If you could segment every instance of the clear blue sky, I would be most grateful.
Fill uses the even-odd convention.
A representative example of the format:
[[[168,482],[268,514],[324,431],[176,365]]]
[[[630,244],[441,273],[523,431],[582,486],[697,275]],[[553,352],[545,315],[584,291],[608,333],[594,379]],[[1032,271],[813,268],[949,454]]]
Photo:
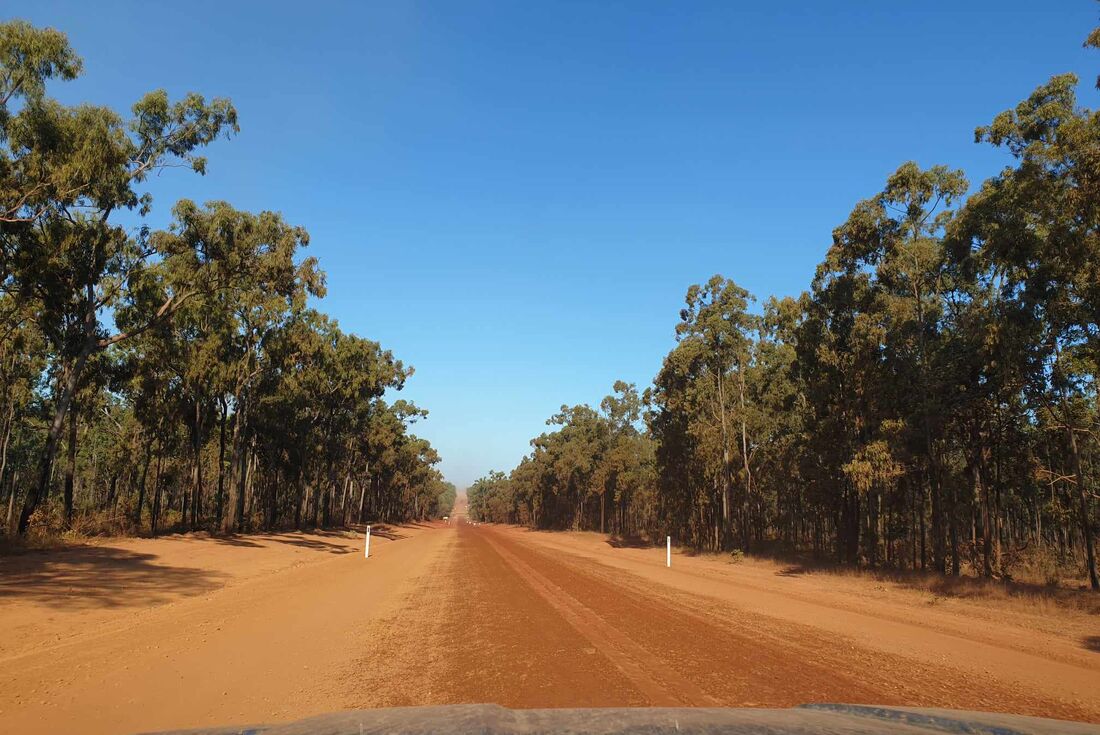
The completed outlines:
[[[123,110],[150,88],[232,97],[240,112],[241,134],[210,149],[206,178],[171,173],[156,183],[158,224],[175,198],[225,199],[242,208],[276,210],[311,231],[314,254],[328,273],[329,295],[320,306],[349,330],[379,341],[417,369],[403,394],[432,412],[416,430],[439,447],[446,476],[461,487],[492,468],[510,470],[561,403],[598,402],[617,378],[648,385],[670,345],[686,287],[720,271],[760,296],[795,294],[806,287],[837,226],[857,200],[877,192],[886,176],[905,160],[963,167],[976,183],[1005,163],[1001,154],[973,143],[973,131],[1056,72],[1075,71],[1083,76],[1082,100],[1095,107],[1100,56],[1080,48],[1087,31],[1100,23],[1100,5],[1090,0],[903,2],[378,2],[374,3],[100,2],[35,0],[4,13],[63,29],[85,60],[85,76],[54,91],[65,100],[105,103]]]

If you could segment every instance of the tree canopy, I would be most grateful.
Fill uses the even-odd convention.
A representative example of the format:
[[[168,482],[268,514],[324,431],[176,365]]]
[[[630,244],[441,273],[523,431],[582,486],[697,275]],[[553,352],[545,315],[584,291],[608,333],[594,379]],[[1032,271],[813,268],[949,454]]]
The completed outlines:
[[[645,424],[616,422],[608,408],[566,407],[549,421],[559,430],[532,439],[532,452],[508,475],[495,473],[470,489],[474,517],[546,527],[596,529],[654,539],[669,534],[687,545],[705,549],[812,551],[843,563],[1008,577],[1028,564],[1050,579],[1081,574],[1099,590],[1095,554],[1100,447],[1100,113],[1078,105],[1075,75],[1055,76],[1018,105],[976,130],[976,141],[1006,149],[1014,162],[971,193],[962,170],[905,162],[839,225],[808,289],[797,298],[767,299],[759,310],[748,291],[719,274],[688,289],[675,331],[676,342],[644,397]],[[1089,35],[1085,46],[1100,47],[1100,28]],[[608,526],[604,507],[615,509]]]
[[[205,173],[204,146],[239,131],[233,103],[192,93],[174,101],[161,89],[140,98],[125,117],[107,106],[61,104],[49,96],[50,84],[75,79],[83,66],[63,33],[14,21],[0,24],[0,489],[5,493],[8,532],[80,526],[90,530],[246,529],[345,523],[354,520],[424,518],[447,512],[455,494],[436,468],[439,455],[409,428],[427,413],[403,401],[387,402],[388,392],[400,390],[412,370],[374,342],[342,331],[334,320],[308,306],[308,298],[324,296],[324,277],[315,259],[302,256],[310,235],[273,211],[245,212],[226,202],[176,202],[164,230],[146,224],[154,203],[153,174],[175,167]]]

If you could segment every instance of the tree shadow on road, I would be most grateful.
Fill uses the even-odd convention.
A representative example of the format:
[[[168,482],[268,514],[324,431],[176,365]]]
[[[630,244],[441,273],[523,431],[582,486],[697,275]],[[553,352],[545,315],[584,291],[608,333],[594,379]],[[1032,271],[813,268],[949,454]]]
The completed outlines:
[[[263,548],[262,544],[257,543],[242,536],[208,536],[209,539],[219,544],[242,548]]]
[[[408,538],[407,534],[400,533],[395,527],[387,525],[375,525],[371,524],[371,532],[372,536],[376,536],[390,540],[399,540]]]
[[[433,528],[434,526],[420,524],[413,522],[395,524],[387,523],[378,522],[367,524],[353,524],[349,529],[362,540],[363,535],[369,524],[371,531],[372,537],[380,537],[389,540],[401,540],[409,537],[409,535],[401,532],[402,529],[415,528]],[[346,531],[330,532],[328,533],[346,533]]]
[[[608,545],[614,548],[623,548],[646,549],[655,548],[655,544],[640,537],[623,537],[611,536],[605,541]]]
[[[108,547],[82,546],[58,552],[38,553],[32,552],[0,560],[0,602],[26,601],[45,605],[61,610],[138,607],[146,607],[221,587],[229,577],[223,573],[195,568],[157,564],[155,555]]]
[[[402,527],[421,528],[434,528],[438,525],[429,522],[411,521],[407,521],[398,525]]]
[[[268,540],[277,543],[284,544],[317,551],[321,551],[336,554],[355,553],[357,549],[346,544],[333,543],[317,539],[300,536],[280,535],[268,537]]]
[[[349,544],[350,538],[348,529],[332,530],[317,529],[305,531],[267,532],[250,537],[236,535],[228,536],[210,536],[211,540],[217,543],[236,547],[263,548],[266,543],[275,543],[335,554],[353,553],[358,550],[355,544]],[[344,543],[324,541],[325,538],[338,539]],[[377,530],[372,529],[372,535],[380,535]]]
[[[213,535],[202,537],[218,544],[244,548],[264,548],[267,543],[281,544],[336,554],[354,553],[359,550],[358,545],[348,542],[356,536],[361,542],[366,526],[360,528],[342,529],[312,529],[300,531],[278,531],[262,532],[253,536],[233,535]],[[382,524],[372,525],[372,535],[391,540],[407,539],[407,535],[399,533],[390,526]],[[336,543],[323,540],[324,538],[337,539]]]

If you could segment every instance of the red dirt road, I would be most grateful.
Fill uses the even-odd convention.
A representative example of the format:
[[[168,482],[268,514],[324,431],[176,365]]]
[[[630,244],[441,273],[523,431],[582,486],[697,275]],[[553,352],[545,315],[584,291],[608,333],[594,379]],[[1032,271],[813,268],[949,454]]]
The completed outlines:
[[[236,539],[133,540],[80,549],[0,559],[0,731],[53,732],[79,722],[82,732],[119,732],[291,719],[351,707],[490,702],[512,707],[605,706],[786,706],[807,702],[835,701],[958,707],[1100,722],[1100,654],[1089,644],[1099,632],[1095,616],[1061,610],[1022,611],[934,599],[859,579],[802,574],[767,565],[674,556],[673,569],[665,569],[663,549],[615,549],[594,534],[545,534],[504,527],[439,524],[395,529],[372,541],[372,558],[364,561],[358,536],[287,534]]]

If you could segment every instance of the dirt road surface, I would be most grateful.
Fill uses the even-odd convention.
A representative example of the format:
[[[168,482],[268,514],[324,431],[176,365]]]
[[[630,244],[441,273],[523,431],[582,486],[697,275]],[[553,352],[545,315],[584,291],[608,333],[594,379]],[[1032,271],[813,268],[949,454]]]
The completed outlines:
[[[779,706],[828,701],[958,707],[1100,722],[1100,656],[1096,615],[1063,611],[1004,609],[899,590],[862,578],[830,577],[767,564],[674,555],[672,569],[665,568],[664,549],[615,547],[593,534],[552,534],[454,522],[375,529],[368,560],[358,534],[280,534],[224,539],[182,537],[114,542],[62,551],[0,558],[0,731],[56,733],[76,723],[86,733],[115,733],[293,719],[344,708],[487,702],[513,707],[662,706]]]

